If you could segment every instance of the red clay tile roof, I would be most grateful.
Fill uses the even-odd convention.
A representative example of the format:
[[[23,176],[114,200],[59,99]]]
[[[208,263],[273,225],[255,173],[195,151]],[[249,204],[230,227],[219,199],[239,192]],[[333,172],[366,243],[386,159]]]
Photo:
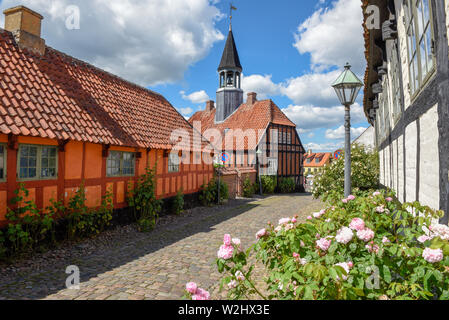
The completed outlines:
[[[170,134],[172,130],[180,128],[191,132],[192,128],[189,124],[163,96],[127,81],[48,47],[44,56],[39,56],[26,50],[19,49],[10,33],[0,28],[0,133],[29,136],[35,136],[54,139],[73,140],[122,146],[165,149],[170,149],[173,145],[170,141]]]
[[[305,167],[323,167],[326,163],[327,165],[328,161],[332,158],[332,153],[311,153],[310,155],[306,153],[303,164]],[[320,161],[319,163],[316,163],[316,161],[317,158],[321,160]],[[309,164],[306,160],[311,159],[311,161]]]
[[[243,104],[223,122],[215,124],[215,107],[212,111],[205,110],[197,112],[189,119],[190,124],[194,124],[195,121],[200,121],[202,134],[209,128],[217,128],[223,136],[225,129],[236,130],[240,129],[244,131],[248,129],[254,129],[256,137],[250,136],[252,141],[247,141],[251,139],[245,139],[244,143],[245,143],[244,147],[236,140],[237,146],[233,145],[235,150],[252,150],[257,146],[262,136],[258,137],[258,130],[263,130],[265,131],[270,123],[288,126],[296,128],[296,125],[290,120],[287,117],[272,100],[265,100],[261,101],[257,101],[252,105]],[[248,142],[252,142],[248,147]],[[215,141],[211,141],[212,145]]]

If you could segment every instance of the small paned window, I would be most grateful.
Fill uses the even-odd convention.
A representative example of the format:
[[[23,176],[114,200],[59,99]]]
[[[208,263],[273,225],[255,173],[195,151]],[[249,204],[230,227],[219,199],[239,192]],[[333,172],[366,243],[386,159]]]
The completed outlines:
[[[107,165],[106,172],[107,176],[111,177],[122,176],[135,176],[135,153],[116,151],[110,151],[107,160]]]
[[[57,147],[51,146],[25,145],[20,145],[18,155],[18,178],[22,180],[36,180],[53,179],[57,177]]]
[[[0,143],[0,181],[2,181],[6,179],[6,149],[5,145],[1,145]]]
[[[180,171],[180,158],[178,154],[176,153],[171,153],[169,154],[168,165],[168,172],[171,173],[175,173]]]

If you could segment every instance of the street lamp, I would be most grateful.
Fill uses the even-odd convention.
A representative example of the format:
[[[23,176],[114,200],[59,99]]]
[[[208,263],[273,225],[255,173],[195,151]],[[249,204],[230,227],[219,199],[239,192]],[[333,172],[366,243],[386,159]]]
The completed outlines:
[[[256,152],[256,158],[258,166],[258,174],[259,186],[259,190],[261,197],[263,194],[263,192],[261,178],[261,172],[260,159],[259,159],[263,154],[263,153],[259,148]]]
[[[345,197],[349,196],[351,192],[351,143],[350,130],[351,126],[350,121],[350,106],[355,103],[358,94],[363,85],[362,81],[350,70],[351,66],[347,63],[344,71],[332,85],[335,90],[340,101],[345,108],[345,185],[344,187]]]

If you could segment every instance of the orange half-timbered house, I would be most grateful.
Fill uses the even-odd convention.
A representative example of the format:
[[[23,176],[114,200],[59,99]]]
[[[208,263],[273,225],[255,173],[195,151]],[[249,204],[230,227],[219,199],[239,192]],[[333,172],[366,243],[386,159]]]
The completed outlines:
[[[126,207],[126,196],[129,182],[135,182],[148,166],[156,169],[156,191],[159,198],[171,197],[181,189],[186,195],[198,192],[202,184],[213,178],[213,165],[193,164],[193,153],[182,151],[182,157],[190,157],[192,164],[183,164],[169,152],[176,144],[170,140],[171,131],[182,128],[193,135],[193,128],[163,96],[129,82],[47,46],[40,36],[42,16],[24,7],[20,6],[5,11],[5,30],[0,29],[0,223],[4,221],[8,203],[21,182],[29,191],[29,199],[34,200],[39,208],[46,208],[52,198],[67,201],[83,182],[86,189],[87,206],[94,207],[100,205],[101,199],[109,189],[114,193],[114,208]]]

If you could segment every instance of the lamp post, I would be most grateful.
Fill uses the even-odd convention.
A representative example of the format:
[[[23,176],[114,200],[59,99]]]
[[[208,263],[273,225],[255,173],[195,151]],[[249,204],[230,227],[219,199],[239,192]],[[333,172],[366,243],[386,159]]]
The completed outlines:
[[[347,63],[344,71],[332,85],[336,92],[341,103],[345,108],[345,183],[344,187],[345,197],[349,196],[351,192],[351,135],[350,130],[351,126],[350,121],[350,106],[354,104],[358,94],[363,85],[362,81],[350,70],[351,66]]]
[[[260,161],[259,157],[262,156],[263,153],[259,148],[256,152],[256,158],[258,166],[258,173],[259,187],[259,191],[261,196],[263,195],[263,191],[261,179],[261,172]]]

